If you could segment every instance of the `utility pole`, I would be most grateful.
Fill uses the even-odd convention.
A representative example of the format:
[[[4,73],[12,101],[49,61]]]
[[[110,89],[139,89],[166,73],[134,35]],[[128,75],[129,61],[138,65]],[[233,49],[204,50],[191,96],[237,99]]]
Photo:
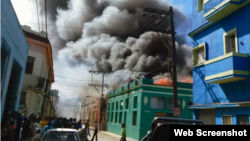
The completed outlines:
[[[100,101],[99,111],[99,115],[100,117],[98,119],[98,131],[100,129],[99,124],[101,123],[102,111],[101,112],[102,108],[102,102],[103,96],[104,82],[104,72],[102,78],[102,83],[101,88],[102,86],[102,92],[100,93],[96,87],[96,86],[100,86],[101,85],[96,85],[92,84],[93,74],[94,73],[101,73],[99,71],[95,71],[91,70],[88,72],[92,73],[91,82],[92,83],[88,85],[90,86],[94,86],[95,88],[101,96]]]
[[[153,27],[152,24],[150,26],[146,27],[144,25],[144,29],[147,31],[152,31],[157,32],[163,34],[169,34],[171,35],[172,42],[171,44],[172,48],[170,50],[169,47],[167,45],[166,41],[165,41],[160,37],[164,44],[168,49],[171,54],[172,58],[172,63],[173,71],[172,75],[173,83],[173,92],[174,108],[178,108],[178,102],[177,85],[177,80],[176,63],[176,56],[175,39],[175,32],[173,16],[173,9],[174,8],[170,7],[169,11],[165,11],[157,9],[146,8],[142,11],[152,13],[154,13],[150,15],[151,20],[153,18],[157,18],[156,14],[157,15],[160,15],[156,22],[154,24],[158,27]],[[170,18],[170,30],[164,29],[159,29],[158,30],[159,26],[163,26],[161,25],[157,25],[159,23],[159,24],[163,24],[164,23],[158,21],[162,21],[164,18],[164,17]],[[143,13],[142,16],[145,17],[146,15],[146,13]],[[167,20],[166,18],[165,22]]]

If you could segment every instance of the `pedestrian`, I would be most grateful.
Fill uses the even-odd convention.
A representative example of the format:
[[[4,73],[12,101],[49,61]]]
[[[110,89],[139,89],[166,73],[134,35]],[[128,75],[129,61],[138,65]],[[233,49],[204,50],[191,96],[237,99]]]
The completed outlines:
[[[41,134],[41,138],[43,134],[47,132],[46,131],[53,128],[52,126],[52,122],[49,122],[47,126],[45,126]]]
[[[87,128],[88,134],[90,137],[91,135],[90,136],[89,123],[89,119],[87,119],[87,121],[85,123],[85,128]]]
[[[71,128],[78,130],[77,127],[77,123],[74,123]]]
[[[14,136],[14,140],[15,139],[16,133],[17,124],[16,124],[18,116],[18,112],[14,111],[10,111],[12,112],[9,112],[10,128],[10,130],[11,128]]]
[[[93,141],[96,136],[96,141],[98,140],[97,134],[98,130],[98,124],[96,120],[95,123],[95,128],[93,136],[91,141]]]
[[[71,128],[73,125],[73,119],[71,117],[69,120],[69,127]]]
[[[12,141],[14,139],[14,135],[12,129],[10,127],[10,121],[11,123],[10,119],[6,118],[2,120],[1,129],[1,141]]]
[[[19,141],[20,137],[20,133],[23,121],[24,117],[22,117],[21,113],[18,113],[17,122],[16,132],[14,136],[15,136],[15,140],[18,141]]]
[[[82,141],[88,141],[87,132],[87,128],[84,128],[78,132],[79,136],[81,140]]]
[[[69,128],[67,119],[65,118],[64,117],[63,124],[63,128]]]
[[[21,140],[26,140],[27,138],[28,127],[28,123],[29,121],[27,117],[25,117],[23,121],[24,121],[22,127],[21,136]]]
[[[46,118],[42,117],[39,123],[42,127],[42,124],[45,119]]]
[[[77,124],[77,130],[78,130],[82,128],[81,122],[80,120]]]
[[[30,116],[28,127],[27,138],[28,141],[33,141],[36,134],[36,125],[35,127],[36,117],[34,116]]]
[[[122,129],[121,133],[121,137],[120,141],[126,141],[126,133],[125,124],[123,122],[121,125]]]
[[[53,126],[53,128],[62,128],[63,125],[61,121],[60,122],[60,117],[59,117],[54,121]]]
[[[46,117],[44,121],[43,121],[41,125],[42,127],[43,130],[45,126],[48,125],[48,117]]]

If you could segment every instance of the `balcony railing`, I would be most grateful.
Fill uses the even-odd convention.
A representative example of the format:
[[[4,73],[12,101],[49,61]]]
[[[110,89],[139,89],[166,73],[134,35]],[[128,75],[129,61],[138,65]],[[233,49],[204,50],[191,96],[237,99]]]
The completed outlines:
[[[213,59],[205,62],[205,78],[206,82],[214,84],[220,84],[225,83],[242,80],[247,79],[249,79],[249,55],[247,54],[237,53],[233,53],[233,52]]]
[[[244,6],[250,3],[250,1],[248,0],[231,0],[215,1],[211,0],[205,4],[204,5],[204,10],[205,12],[204,17],[207,20],[215,22],[220,20],[234,12]]]
[[[43,89],[45,84],[45,79],[41,77],[35,76],[29,74],[25,74],[24,77],[23,86],[29,86],[34,87],[39,89]]]

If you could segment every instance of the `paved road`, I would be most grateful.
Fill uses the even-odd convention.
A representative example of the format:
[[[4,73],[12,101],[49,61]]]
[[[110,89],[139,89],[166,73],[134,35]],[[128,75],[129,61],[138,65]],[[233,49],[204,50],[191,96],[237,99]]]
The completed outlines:
[[[98,132],[98,141],[120,141],[120,136],[118,135],[111,134],[103,131],[99,131],[101,132]],[[90,132],[91,136],[88,136],[88,139],[91,140],[92,138],[92,136],[94,132],[92,129]],[[134,141],[136,140],[128,139],[126,140],[129,141]],[[94,141],[96,141],[95,139]]]

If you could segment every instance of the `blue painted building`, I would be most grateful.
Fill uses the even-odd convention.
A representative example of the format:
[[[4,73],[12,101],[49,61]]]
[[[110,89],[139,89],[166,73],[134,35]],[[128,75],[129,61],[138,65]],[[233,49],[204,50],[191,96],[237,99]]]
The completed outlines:
[[[9,111],[18,111],[19,102],[21,93],[23,78],[24,74],[28,55],[29,47],[17,17],[11,2],[10,0],[2,0],[1,3],[1,122],[3,118],[7,116]]]
[[[193,0],[193,28],[189,35],[193,40],[193,61],[194,65],[193,70],[193,104],[189,108],[194,110],[194,119],[199,119],[203,120],[209,124],[225,125],[230,124],[234,125],[239,124],[245,124],[249,125],[250,115],[250,79],[249,75],[250,67],[250,0]]]

